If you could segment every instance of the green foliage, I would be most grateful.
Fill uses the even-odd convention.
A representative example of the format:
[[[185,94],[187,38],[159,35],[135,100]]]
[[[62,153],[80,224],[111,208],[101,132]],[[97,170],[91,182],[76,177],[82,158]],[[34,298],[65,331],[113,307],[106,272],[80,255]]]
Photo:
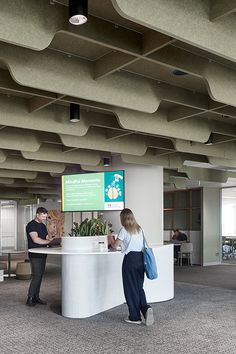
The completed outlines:
[[[87,217],[80,225],[76,222],[73,223],[73,226],[69,235],[70,236],[87,236],[104,235],[108,235],[110,228],[113,225],[99,218],[93,218],[89,220]]]

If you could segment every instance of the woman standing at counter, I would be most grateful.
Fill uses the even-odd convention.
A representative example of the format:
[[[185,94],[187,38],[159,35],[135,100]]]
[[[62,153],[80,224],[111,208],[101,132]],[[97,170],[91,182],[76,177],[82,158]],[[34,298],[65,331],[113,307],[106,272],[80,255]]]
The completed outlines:
[[[113,248],[115,248],[121,245],[122,252],[125,254],[122,266],[122,275],[124,292],[129,312],[129,317],[124,321],[134,324],[141,324],[141,312],[145,319],[145,323],[147,326],[153,324],[154,321],[152,308],[147,304],[146,297],[143,287],[144,279],[144,275],[143,246],[143,231],[136,221],[134,215],[130,209],[125,208],[121,211],[120,216],[122,227],[119,232],[116,241],[113,236],[109,236],[109,242]]]

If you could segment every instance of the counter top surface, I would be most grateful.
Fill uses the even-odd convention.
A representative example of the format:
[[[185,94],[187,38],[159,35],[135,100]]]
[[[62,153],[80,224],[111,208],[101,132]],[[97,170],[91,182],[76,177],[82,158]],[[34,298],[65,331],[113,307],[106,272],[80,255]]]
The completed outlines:
[[[90,255],[94,255],[99,254],[106,255],[121,254],[121,251],[112,250],[110,251],[96,251],[76,250],[62,250],[62,248],[60,247],[41,247],[39,248],[32,248],[28,250],[28,251],[32,253],[46,254],[50,254],[69,255],[76,255],[74,254],[83,255],[85,254]],[[151,245],[151,247],[156,248],[169,247],[172,245]]]
[[[122,252],[118,251],[103,251],[105,252],[99,251],[95,251],[77,250],[62,250],[62,248],[60,247],[44,247],[40,248],[34,248],[27,250],[32,253],[47,254],[66,254],[71,255],[78,254],[85,254],[89,255],[102,254],[106,255],[111,254],[119,254]]]

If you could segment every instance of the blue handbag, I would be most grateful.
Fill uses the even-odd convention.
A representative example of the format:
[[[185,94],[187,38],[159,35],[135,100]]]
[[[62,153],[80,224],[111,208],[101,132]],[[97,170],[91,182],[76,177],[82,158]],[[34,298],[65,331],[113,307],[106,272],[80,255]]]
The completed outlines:
[[[144,236],[144,232],[143,234],[143,248],[144,264],[144,268],[147,278],[151,280],[158,278],[158,275],[156,261],[152,248],[149,247],[147,242]]]

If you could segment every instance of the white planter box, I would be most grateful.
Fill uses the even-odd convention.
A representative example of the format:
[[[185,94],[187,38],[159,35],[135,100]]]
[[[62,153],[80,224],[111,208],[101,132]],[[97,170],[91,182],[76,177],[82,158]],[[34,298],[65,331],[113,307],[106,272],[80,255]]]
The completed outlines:
[[[61,243],[63,252],[64,251],[70,251],[75,250],[99,252],[99,251],[104,252],[108,251],[108,240],[107,235],[101,236],[86,236],[68,237],[66,236],[62,237],[62,241]]]

